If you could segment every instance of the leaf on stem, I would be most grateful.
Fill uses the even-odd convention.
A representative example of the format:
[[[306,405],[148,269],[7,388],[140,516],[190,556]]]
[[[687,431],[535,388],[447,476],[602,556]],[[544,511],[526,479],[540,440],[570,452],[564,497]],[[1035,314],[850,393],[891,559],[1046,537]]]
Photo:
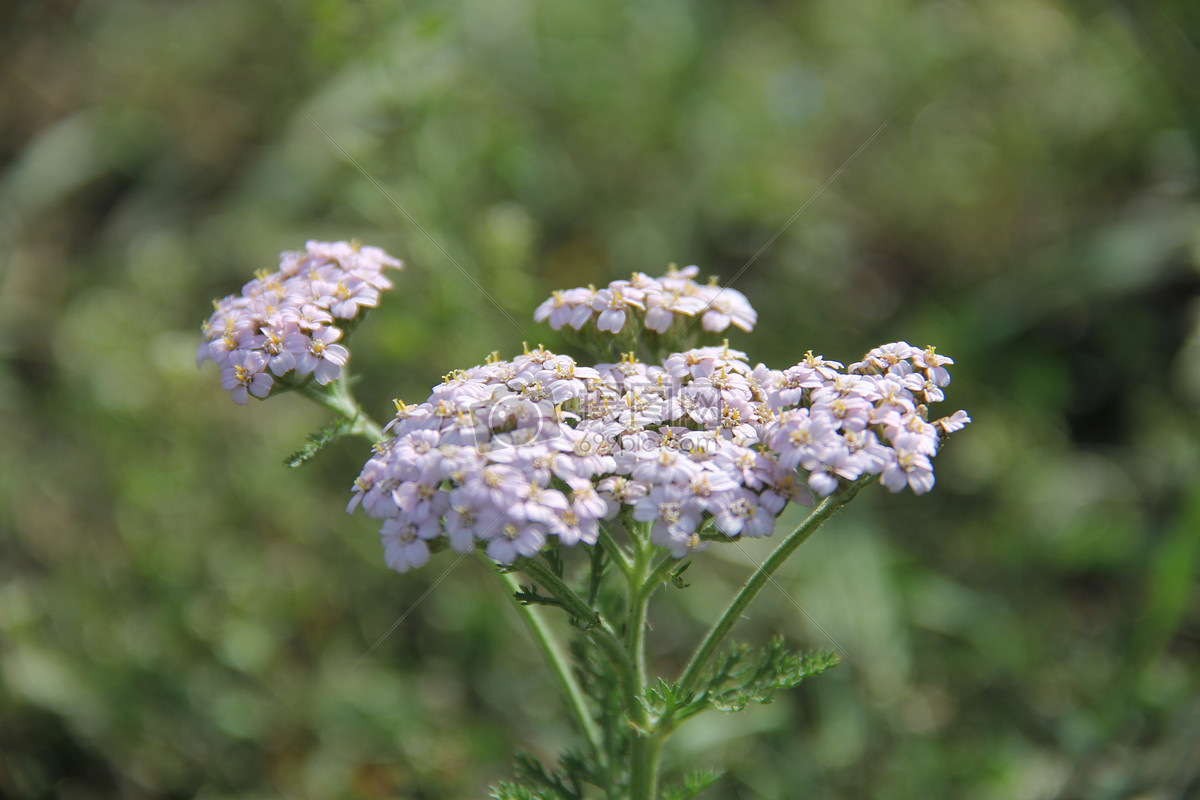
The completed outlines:
[[[683,573],[691,566],[692,560],[686,560],[679,567],[672,571],[670,578],[671,583],[677,588],[684,589],[692,585],[685,582],[682,578]]]
[[[590,567],[587,601],[589,606],[595,607],[603,581],[608,572],[608,564],[603,546],[595,546],[591,548]]]
[[[598,653],[585,637],[576,637],[568,645],[578,667],[577,674],[583,691],[593,703],[597,720],[604,736],[606,750],[609,759],[616,759],[618,754],[626,751],[632,733],[625,721],[625,707],[620,688],[620,680],[611,662]]]
[[[308,435],[306,444],[299,450],[284,459],[284,465],[290,468],[297,468],[317,455],[327,446],[350,433],[352,425],[351,421],[343,418],[337,420],[327,427]]]
[[[663,800],[691,800],[712,786],[723,776],[724,772],[715,771],[710,769],[704,769],[686,775],[682,785],[665,788],[662,795]]]
[[[602,708],[608,706],[619,707],[619,701],[614,701],[618,679],[610,662],[606,659],[598,656],[594,647],[591,647],[586,639],[580,637],[572,640],[568,646],[572,656],[576,662],[581,685],[584,692]]]
[[[587,767],[585,759],[574,751],[567,751],[560,759],[558,768],[547,770],[537,758],[527,753],[518,753],[515,759],[515,772],[519,784],[503,783],[492,789],[491,797],[495,800],[582,800],[584,782],[599,785],[597,776]]]
[[[562,602],[553,597],[539,593],[536,586],[532,584],[527,587],[522,585],[519,591],[513,593],[514,598],[523,605],[542,605],[559,607],[563,607]]]
[[[660,716],[670,713],[675,709],[687,706],[695,696],[691,691],[681,691],[678,682],[669,682],[659,677],[656,684],[646,687],[639,701],[649,712]]]
[[[547,548],[542,551],[542,557],[553,572],[558,577],[563,577],[564,567],[564,563],[561,554],[557,548]]]
[[[782,637],[774,637],[767,646],[757,651],[752,651],[745,645],[735,645],[718,661],[697,698],[682,708],[677,718],[681,720],[710,707],[723,712],[739,712],[752,702],[766,704],[772,702],[776,691],[795,687],[806,678],[821,674],[839,663],[840,659],[835,653],[828,651],[793,652],[788,649]]]
[[[489,798],[493,800],[561,800],[559,795],[540,790],[532,790],[519,785],[507,783],[500,783],[499,785],[490,789]]]

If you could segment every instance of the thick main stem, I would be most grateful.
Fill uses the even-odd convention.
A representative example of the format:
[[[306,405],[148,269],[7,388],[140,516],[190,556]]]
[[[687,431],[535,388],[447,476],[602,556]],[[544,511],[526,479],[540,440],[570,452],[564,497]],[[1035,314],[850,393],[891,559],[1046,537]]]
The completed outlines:
[[[643,697],[647,686],[647,676],[645,652],[645,632],[648,605],[651,597],[663,578],[662,563],[653,567],[652,562],[658,550],[650,541],[649,524],[630,530],[634,556],[632,569],[628,573],[627,596],[626,645],[633,659],[635,672],[634,689]],[[641,702],[632,705],[630,721],[634,728],[630,743],[630,774],[628,787],[630,800],[655,800],[657,792],[658,762],[664,737],[657,730],[657,721]]]
[[[661,733],[655,732],[643,735],[635,734],[632,743],[630,765],[629,800],[657,800],[657,789],[659,766],[659,758],[664,737]]]
[[[647,586],[648,575],[654,546],[650,544],[648,530],[633,529],[629,532],[634,545],[634,557],[632,567],[627,574],[627,607],[625,637],[626,645],[634,664],[636,688],[641,692],[646,687],[645,640],[646,614],[650,596]]]
[[[743,611],[789,557],[826,521],[838,510],[852,499],[870,478],[864,478],[841,489],[821,502],[811,513],[771,554],[755,571],[745,583],[721,616],[712,626],[684,669],[679,681],[681,693],[695,690],[705,668]]]
[[[556,638],[537,609],[516,600],[515,595],[522,589],[513,574],[497,570],[498,577],[513,600],[514,606],[522,618],[546,660],[547,664],[558,680],[565,694],[567,702],[579,725],[587,742],[593,758],[599,759],[603,751],[602,733],[588,710],[584,695]]]

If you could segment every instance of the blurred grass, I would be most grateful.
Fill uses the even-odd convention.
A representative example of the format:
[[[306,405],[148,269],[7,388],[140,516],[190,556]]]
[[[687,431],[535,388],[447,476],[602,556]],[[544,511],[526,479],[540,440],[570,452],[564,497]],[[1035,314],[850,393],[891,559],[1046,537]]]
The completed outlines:
[[[56,0],[0,10],[0,583],[0,795],[24,798],[481,797],[519,748],[552,754],[572,735],[536,656],[481,563],[465,560],[364,660],[363,653],[452,566],[447,557],[401,579],[383,567],[373,525],[341,512],[365,449],[346,442],[303,471],[279,466],[323,417],[294,397],[240,410],[223,396],[212,371],[192,368],[198,325],[218,297],[308,238],[355,239],[383,246],[409,263],[391,296],[354,337],[363,397],[382,417],[392,396],[419,400],[447,369],[557,337],[529,316],[549,290],[692,262],[734,284],[760,309],[759,330],[732,343],[773,366],[794,363],[807,348],[846,360],[885,340],[933,343],[958,360],[949,404],[968,408],[977,422],[945,449],[932,496],[865,496],[802,551],[780,582],[807,614],[778,592],[764,594],[739,633],[845,650],[841,668],[762,709],[698,722],[667,755],[675,769],[726,764],[731,774],[706,795],[714,798],[1185,798],[1200,792],[1198,426],[1200,395],[1197,20],[1190,3],[998,2],[744,4],[480,2],[147,3]],[[762,547],[710,550],[688,573],[698,588],[660,601],[652,646],[663,670],[673,669]],[[892,113],[895,119],[826,189],[821,187]],[[813,200],[743,274],[737,274],[809,199]]]

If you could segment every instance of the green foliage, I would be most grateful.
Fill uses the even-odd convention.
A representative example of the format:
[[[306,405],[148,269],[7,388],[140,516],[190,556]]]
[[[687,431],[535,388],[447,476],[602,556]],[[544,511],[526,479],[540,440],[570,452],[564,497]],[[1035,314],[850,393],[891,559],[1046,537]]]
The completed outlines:
[[[577,674],[582,689],[591,702],[604,737],[602,757],[611,762],[622,758],[629,750],[632,731],[624,722],[624,713],[619,680],[613,665],[594,648],[584,646],[581,638],[576,638],[569,645],[573,661],[578,667]]]
[[[551,549],[547,549],[540,554],[540,558],[545,561],[555,575],[561,578],[564,574],[565,565],[561,553],[556,550]]]
[[[519,602],[526,605],[541,605],[561,608],[563,605],[561,601],[553,597],[540,592],[535,584],[529,584],[528,586],[522,585],[521,590],[514,593],[514,598]]]
[[[599,778],[590,771],[584,758],[574,751],[568,751],[561,757],[558,768],[547,770],[538,759],[528,753],[521,753],[516,756],[515,773],[523,788],[508,784],[500,784],[501,793],[495,796],[503,800],[584,800],[584,783],[600,786]],[[522,794],[525,790],[533,794]],[[502,794],[506,790],[511,794]]]
[[[735,644],[716,660],[702,683],[702,688],[696,692],[680,692],[678,685],[660,680],[656,686],[647,688],[644,700],[648,708],[661,715],[671,715],[680,722],[708,708],[729,713],[743,711],[749,703],[769,704],[774,701],[777,690],[794,688],[807,678],[822,674],[839,663],[840,659],[835,653],[826,651],[800,653],[789,651],[782,636],[775,636],[762,648],[756,649],[744,644]]]
[[[0,753],[0,796],[477,797],[520,747],[552,752],[572,739],[536,658],[487,572],[449,552],[400,579],[382,567],[375,527],[342,511],[368,447],[343,442],[300,470],[279,469],[278,457],[329,416],[291,396],[234,408],[211,365],[192,367],[199,326],[211,303],[308,238],[360,238],[405,259],[395,290],[354,334],[352,364],[368,409],[386,418],[391,398],[422,400],[447,370],[558,337],[527,314],[551,290],[694,262],[744,292],[761,312],[751,357],[781,367],[809,349],[844,360],[892,338],[932,344],[956,358],[954,396],[977,421],[939,454],[937,490],[922,499],[864,491],[832,537],[815,536],[736,633],[751,642],[778,631],[817,647],[834,638],[859,664],[738,716],[698,715],[675,763],[727,763],[728,773],[706,796],[840,798],[1184,796],[1195,783],[1195,720],[1200,713],[1195,488],[1200,482],[1200,346],[1196,331],[1200,108],[1191,41],[1197,4],[992,0],[971,4],[595,2],[351,3],[13,3],[0,35],[0,195]],[[655,664],[676,665],[765,543],[712,544],[685,573],[690,591],[660,593],[648,649]],[[581,678],[598,700],[611,696],[611,677],[595,664]],[[898,115],[826,189],[824,184],[894,110]],[[753,724],[758,743],[728,759],[729,739]],[[306,111],[389,195],[382,194],[300,111]],[[367,659],[363,653],[412,608]]]
[[[338,418],[334,422],[318,431],[308,435],[306,445],[283,460],[284,466],[291,468],[297,468],[314,458],[332,443],[346,436],[352,427],[352,422],[344,418]]]
[[[489,797],[493,800],[564,800],[564,796],[551,790],[531,789],[521,785],[502,782],[491,790]]]
[[[839,663],[840,659],[834,652],[825,651],[801,654],[788,651],[781,636],[771,640],[768,646],[757,652],[743,645],[735,645],[724,660],[718,663],[708,683],[702,703],[724,712],[742,711],[749,702],[772,703],[776,690],[794,688],[806,678],[821,674]]]
[[[663,800],[691,800],[696,797],[715,784],[723,777],[724,773],[711,770],[702,770],[686,774],[682,785],[665,787],[662,793]]]
[[[684,560],[680,565],[671,572],[669,580],[675,588],[684,589],[691,586],[683,580],[682,576],[692,564],[692,560]]]
[[[677,709],[685,708],[690,704],[695,696],[694,692],[682,690],[678,683],[660,678],[654,685],[647,686],[643,696],[639,700],[647,710],[660,717],[672,713]]]
[[[587,599],[588,605],[596,606],[602,588],[609,573],[610,567],[604,548],[598,546],[591,549],[588,577]]]

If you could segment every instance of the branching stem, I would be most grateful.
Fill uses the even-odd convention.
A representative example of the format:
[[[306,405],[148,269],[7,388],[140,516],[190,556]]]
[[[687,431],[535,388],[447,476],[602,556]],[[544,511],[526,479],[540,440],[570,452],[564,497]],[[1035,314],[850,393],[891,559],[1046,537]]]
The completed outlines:
[[[351,423],[350,434],[363,436],[373,443],[383,440],[384,434],[380,426],[363,409],[349,388],[349,376],[345,372],[341,377],[324,387],[311,381],[299,385],[294,389],[301,395],[340,415]]]
[[[681,720],[669,706],[663,714],[655,715],[645,701],[648,683],[645,648],[645,631],[649,601],[658,587],[668,580],[677,561],[651,542],[649,523],[628,525],[630,546],[618,545],[607,529],[601,529],[598,544],[626,581],[623,635],[619,635],[595,602],[598,586],[593,586],[587,600],[574,591],[553,567],[538,558],[520,558],[514,565],[548,593],[573,618],[584,634],[604,652],[616,672],[624,715],[631,726],[627,796],[630,800],[656,800],[660,754],[664,742]],[[851,500],[871,478],[867,477],[842,488],[820,503],[751,575],[701,641],[682,672],[675,691],[680,698],[696,691],[710,662],[741,614],[789,557],[838,510]],[[590,712],[587,699],[562,648],[539,610],[516,599],[522,588],[511,572],[497,570],[499,577],[558,682],[585,739],[592,760],[606,775],[606,792],[611,798],[623,779],[623,759],[612,750],[612,731],[604,731]],[[350,422],[349,432],[379,443],[385,436],[380,426],[363,410],[351,391],[348,374],[324,387],[309,380],[292,388]],[[602,575],[602,568],[593,565],[593,573]]]
[[[515,563],[515,567],[528,575],[557,600],[569,614],[577,619],[582,630],[600,646],[617,670],[624,696],[629,704],[636,705],[634,686],[635,669],[629,654],[607,618],[597,610],[592,608],[557,575],[544,564],[535,558],[521,558]]]
[[[695,691],[705,668],[745,609],[789,557],[838,510],[852,499],[873,476],[868,476],[840,489],[820,503],[798,527],[782,541],[779,545],[748,579],[726,609],[713,625],[693,654],[680,677],[679,686],[682,692]]]

